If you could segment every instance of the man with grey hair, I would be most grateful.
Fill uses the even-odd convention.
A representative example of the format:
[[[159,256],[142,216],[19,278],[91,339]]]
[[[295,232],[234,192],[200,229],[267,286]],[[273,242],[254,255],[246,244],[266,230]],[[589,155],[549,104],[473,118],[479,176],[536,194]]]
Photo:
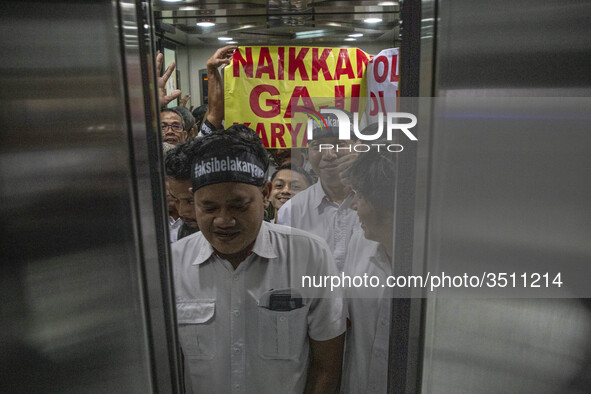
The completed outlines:
[[[187,139],[187,133],[185,128],[185,124],[182,113],[175,108],[165,108],[161,110],[160,117],[161,124],[160,124],[162,136],[162,141],[176,146],[183,142]]]
[[[178,106],[173,108],[180,113],[183,121],[183,127],[186,133],[187,133],[187,137],[190,138],[195,136],[192,131],[193,127],[195,124],[195,119],[191,112],[186,107],[182,106]]]

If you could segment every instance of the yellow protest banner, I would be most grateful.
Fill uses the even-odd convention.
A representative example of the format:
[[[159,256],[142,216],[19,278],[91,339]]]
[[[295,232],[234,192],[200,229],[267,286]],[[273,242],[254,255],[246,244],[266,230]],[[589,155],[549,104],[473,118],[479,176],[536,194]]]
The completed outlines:
[[[250,47],[240,47],[234,53],[232,61],[224,70],[224,89],[225,121],[226,127],[236,123],[245,124],[257,132],[266,147],[278,148],[302,147],[308,145],[305,137],[306,123],[292,123],[291,104],[314,109],[313,98],[331,98],[334,106],[353,112],[359,108],[346,108],[353,101],[344,99],[354,97],[365,97],[366,93],[365,69],[372,56],[357,48],[288,47],[278,46],[268,46]]]

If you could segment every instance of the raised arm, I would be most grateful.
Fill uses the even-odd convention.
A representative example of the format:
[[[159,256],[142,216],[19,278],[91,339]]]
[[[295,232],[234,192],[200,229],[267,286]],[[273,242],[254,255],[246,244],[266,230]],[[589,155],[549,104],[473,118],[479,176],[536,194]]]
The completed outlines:
[[[158,77],[157,83],[158,97],[158,104],[160,108],[165,106],[173,100],[181,95],[181,90],[175,90],[167,95],[166,90],[166,84],[171,75],[175,68],[175,63],[173,62],[168,66],[164,74],[160,77],[162,67],[164,60],[164,55],[158,51],[156,58],[156,73]]]
[[[186,107],[191,97],[188,93],[187,95],[183,96],[179,101],[179,106]],[[192,109],[192,105],[189,109],[191,111]]]
[[[340,385],[344,340],[345,334],[326,341],[317,341],[310,339],[310,344],[311,362],[309,366],[305,394],[329,394],[338,393]]]
[[[208,81],[208,110],[205,117],[216,129],[221,129],[224,116],[224,87],[222,78],[218,70],[220,66],[229,64],[232,58],[232,54],[238,47],[234,45],[230,45],[218,49],[208,60],[206,64]]]

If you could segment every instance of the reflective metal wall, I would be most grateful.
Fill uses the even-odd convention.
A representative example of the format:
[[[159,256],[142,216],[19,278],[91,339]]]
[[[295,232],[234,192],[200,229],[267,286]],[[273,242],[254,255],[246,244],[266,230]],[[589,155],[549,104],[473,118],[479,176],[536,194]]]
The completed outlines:
[[[440,98],[441,107],[428,109],[428,132],[421,135],[419,151],[414,267],[434,272],[447,264],[485,263],[501,271],[516,270],[526,264],[578,272],[582,282],[566,284],[571,297],[586,297],[588,277],[584,270],[575,271],[591,259],[591,220],[591,187],[588,174],[591,163],[591,135],[571,127],[559,127],[560,123],[591,112],[587,97],[591,96],[591,42],[586,21],[591,17],[591,3],[582,1],[454,1],[424,1],[423,27],[421,61],[431,58],[428,74],[421,73],[421,93]],[[591,389],[591,308],[585,299],[569,298],[505,299],[497,297],[443,298],[431,294],[426,303],[421,391],[427,393],[586,393]],[[523,117],[516,129],[516,119],[534,98],[550,98],[550,110]],[[452,119],[458,127],[451,129],[437,122]],[[456,104],[462,100],[473,104],[459,108]],[[489,104],[496,101],[499,105],[493,109]]]
[[[159,165],[156,144],[148,150],[151,128],[146,87],[154,83],[140,69],[148,64],[152,54],[141,54],[138,21],[142,13],[141,3],[101,1],[71,2],[23,2],[2,2],[0,13],[0,104],[2,124],[0,150],[0,181],[2,237],[0,345],[0,392],[170,392],[175,390],[174,345],[169,343],[172,334],[165,321],[170,290],[166,286],[166,268],[158,264],[159,245],[166,245],[156,230],[163,216],[159,178],[150,167],[150,161]]]

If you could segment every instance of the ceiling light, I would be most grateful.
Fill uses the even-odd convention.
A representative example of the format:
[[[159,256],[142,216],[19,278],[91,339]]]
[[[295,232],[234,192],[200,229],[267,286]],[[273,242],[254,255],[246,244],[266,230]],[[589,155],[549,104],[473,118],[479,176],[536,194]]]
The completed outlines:
[[[322,37],[326,35],[326,31],[322,29],[323,30],[316,30],[301,32],[296,32],[295,34],[295,38],[298,39],[306,39],[313,38]]]
[[[172,3],[175,2],[179,2],[183,0],[163,0],[164,2],[168,2]]]
[[[348,37],[350,38],[346,38],[343,40],[348,41],[356,41],[356,39],[354,38]]]
[[[218,37],[218,40],[223,41],[230,41],[233,39],[230,37]]]
[[[229,41],[226,43],[231,44],[236,44],[239,42],[235,41]]]
[[[361,37],[364,35],[361,33],[353,33],[355,34],[350,34],[347,36],[355,38]]]
[[[384,2],[380,2],[379,1],[378,6],[395,6],[396,4],[396,2],[392,1],[382,1]]]
[[[215,23],[214,23],[210,21],[202,21],[200,22],[199,22],[195,25],[202,27],[210,27],[215,26]]]
[[[370,24],[374,24],[382,22],[382,19],[380,18],[368,18],[364,20],[364,22]]]

